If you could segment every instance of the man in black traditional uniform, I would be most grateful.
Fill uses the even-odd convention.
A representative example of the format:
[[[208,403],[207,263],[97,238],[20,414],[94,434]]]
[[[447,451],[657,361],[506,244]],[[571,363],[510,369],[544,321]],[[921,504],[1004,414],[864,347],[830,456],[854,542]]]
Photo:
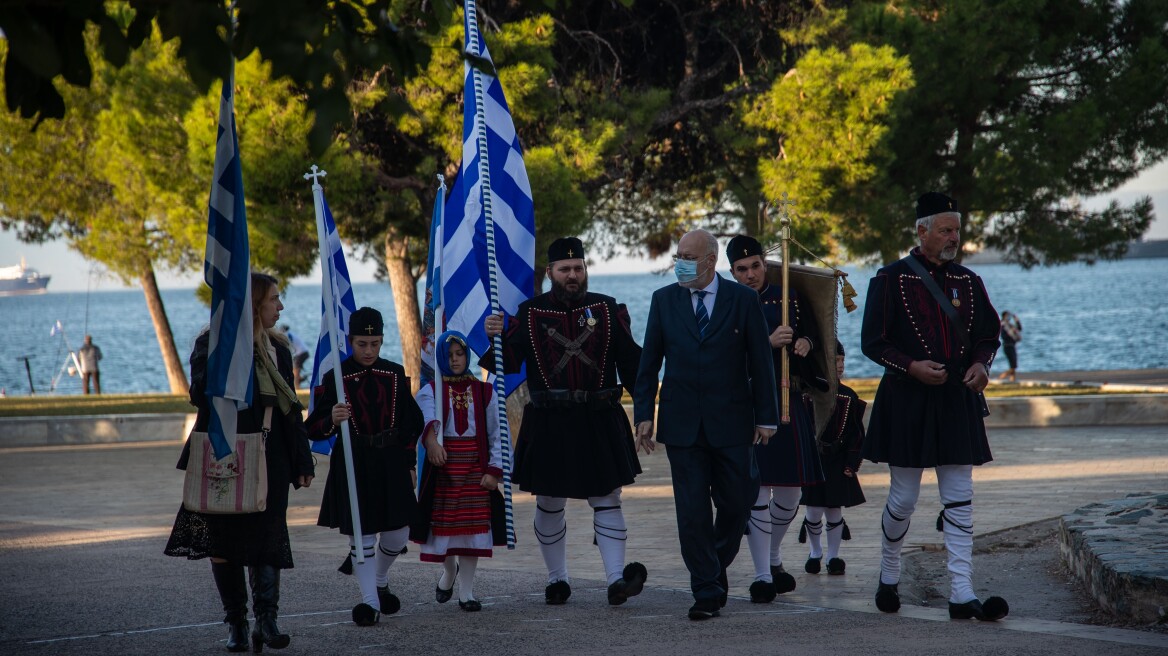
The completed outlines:
[[[768,443],[754,446],[761,484],[758,496],[751,508],[747,542],[755,569],[755,579],[750,588],[751,602],[768,604],[776,595],[794,591],[797,580],[783,568],[781,544],[797,512],[804,487],[821,484],[825,479],[816,445],[814,421],[796,393],[790,405],[791,423],[780,424]],[[782,289],[768,284],[764,249],[757,240],[747,235],[737,235],[729,241],[726,251],[734,280],[758,292],[767,326],[776,379],[781,371],[781,354],[784,349],[788,351],[792,377],[810,381],[820,374],[808,356],[818,347],[819,331],[810,303],[803,301],[794,289],[789,289],[788,325],[782,325]]]
[[[621,487],[632,483],[641,471],[627,415],[621,405],[621,385],[632,392],[642,350],[632,337],[627,309],[611,297],[588,292],[584,247],[578,238],[557,238],[549,247],[547,273],[552,289],[523,303],[509,322],[504,339],[505,371],[517,372],[524,363],[532,401],[526,406],[515,454],[514,478],[520,489],[537,495],[535,530],[549,575],[544,597],[549,605],[564,604],[571,594],[566,557],[566,499],[586,499],[594,511],[595,539],[606,571],[609,603],[615,606],[640,593],[648,574],[644,566],[636,562],[625,565],[626,525],[621,506]],[[488,316],[483,324],[489,338],[504,332],[502,314]],[[492,371],[494,360],[489,351],[479,364]]]
[[[886,369],[877,390],[863,452],[866,460],[888,463],[892,480],[882,520],[882,558],[880,579],[875,601],[881,612],[896,612],[899,608],[900,551],[918,498],[923,467],[935,468],[943,508],[936,524],[943,531],[951,580],[949,612],[952,619],[998,620],[1008,613],[1008,604],[999,597],[990,597],[983,605],[974,593],[972,582],[972,467],[992,460],[983,420],[986,410],[981,394],[988,382],[988,371],[999,345],[997,314],[978,275],[953,261],[958,254],[961,217],[956,202],[942,193],[930,192],[918,198],[916,230],[920,245],[903,259],[879,270],[869,285],[862,330],[862,353]]]
[[[388,570],[398,555],[404,552],[417,505],[411,473],[416,461],[415,444],[424,427],[423,415],[412,395],[410,381],[401,365],[378,357],[383,339],[383,316],[372,308],[362,307],[350,315],[348,339],[353,353],[340,367],[346,399],[338,402],[333,369],[314,391],[315,405],[307,421],[309,438],[320,441],[339,434],[339,426],[348,420],[353,451],[352,457],[362,534],[355,535],[350,507],[348,483],[342,440],[335,444],[317,525],[333,528],[350,537],[350,556],[340,571],[356,574],[363,600],[352,611],[352,620],[361,627],[376,624],[381,613],[391,614],[400,610],[400,600],[388,590]],[[356,549],[361,548],[365,563],[355,563]]]

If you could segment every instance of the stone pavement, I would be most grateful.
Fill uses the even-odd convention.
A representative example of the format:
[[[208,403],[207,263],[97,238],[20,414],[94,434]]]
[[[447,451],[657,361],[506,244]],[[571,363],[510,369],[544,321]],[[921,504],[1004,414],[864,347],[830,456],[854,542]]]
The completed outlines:
[[[849,568],[845,577],[804,574],[805,546],[797,544],[795,524],[784,544],[785,561],[800,586],[775,604],[761,606],[748,603],[751,566],[745,543],[730,573],[732,599],[722,618],[696,623],[684,619],[690,600],[687,574],[680,559],[668,467],[663,451],[641,459],[645,473],[625,491],[629,559],[645,563],[651,575],[646,593],[617,609],[605,605],[602,565],[591,540],[591,513],[585,502],[569,502],[569,556],[575,591],[569,605],[549,608],[542,603],[544,568],[531,529],[534,502],[526,493],[515,494],[518,547],[484,562],[476,589],[487,607],[474,617],[432,602],[437,569],[407,555],[390,574],[407,607],[372,630],[358,630],[347,618],[356,594],[355,582],[334,572],[347,550],[345,537],[313,525],[329,459],[320,458],[317,485],[293,494],[292,539],[298,567],[286,575],[281,614],[283,627],[295,635],[290,653],[361,653],[501,650],[510,653],[590,653],[618,649],[650,654],[756,649],[764,653],[838,646],[854,653],[980,653],[1139,654],[1166,653],[1168,637],[1150,633],[1038,620],[1016,605],[1001,623],[949,622],[945,609],[906,605],[896,617],[878,613],[872,604],[879,559],[879,518],[887,488],[887,469],[867,462],[860,474],[869,503],[844,512],[854,538],[841,549]],[[0,541],[0,649],[5,653],[222,653],[221,615],[205,562],[186,563],[160,555],[181,495],[181,472],[173,469],[179,442],[138,445],[0,449]],[[1082,506],[1143,491],[1164,491],[1168,459],[1164,426],[996,429],[990,434],[996,461],[975,469],[975,524],[978,535],[1066,514]],[[934,477],[926,472],[909,548],[932,548],[942,540],[932,525],[939,507]],[[979,595],[992,594],[996,572],[978,571],[974,581]]]

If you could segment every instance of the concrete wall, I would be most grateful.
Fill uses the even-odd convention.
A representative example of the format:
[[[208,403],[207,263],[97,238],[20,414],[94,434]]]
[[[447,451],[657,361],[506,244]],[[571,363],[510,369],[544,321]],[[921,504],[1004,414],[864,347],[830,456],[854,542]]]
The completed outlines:
[[[985,420],[989,428],[1101,425],[1145,425],[1168,424],[1168,394],[1146,395],[1107,394],[1057,397],[1027,397],[988,399],[991,415]],[[143,414],[139,415],[90,415],[84,416],[0,418],[0,448],[81,444],[124,443],[151,441],[180,441],[188,435],[194,422],[195,414]],[[632,407],[625,406],[631,421]]]
[[[166,413],[133,415],[100,415],[45,417],[0,418],[0,448],[9,447],[54,446],[81,444],[127,443],[154,441],[181,441],[188,435],[194,423],[196,414]]]

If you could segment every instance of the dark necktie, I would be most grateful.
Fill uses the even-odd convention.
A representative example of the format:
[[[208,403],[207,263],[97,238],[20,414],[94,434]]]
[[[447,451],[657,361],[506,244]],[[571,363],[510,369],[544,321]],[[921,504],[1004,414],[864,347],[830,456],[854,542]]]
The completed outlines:
[[[708,292],[701,290],[692,292],[697,299],[695,314],[700,337],[704,339],[706,329],[709,323],[709,318],[705,304],[704,299]]]

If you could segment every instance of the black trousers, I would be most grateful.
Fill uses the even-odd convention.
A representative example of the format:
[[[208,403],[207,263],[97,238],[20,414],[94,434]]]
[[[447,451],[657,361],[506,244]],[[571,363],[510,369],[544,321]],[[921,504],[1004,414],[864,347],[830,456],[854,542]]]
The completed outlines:
[[[682,558],[691,576],[691,589],[695,600],[717,599],[725,591],[718,579],[722,571],[730,566],[739,550],[751,508],[757,497],[760,483],[752,445],[714,447],[709,444],[704,427],[699,427],[698,438],[694,445],[685,447],[666,445],[667,455],[670,463]]]

